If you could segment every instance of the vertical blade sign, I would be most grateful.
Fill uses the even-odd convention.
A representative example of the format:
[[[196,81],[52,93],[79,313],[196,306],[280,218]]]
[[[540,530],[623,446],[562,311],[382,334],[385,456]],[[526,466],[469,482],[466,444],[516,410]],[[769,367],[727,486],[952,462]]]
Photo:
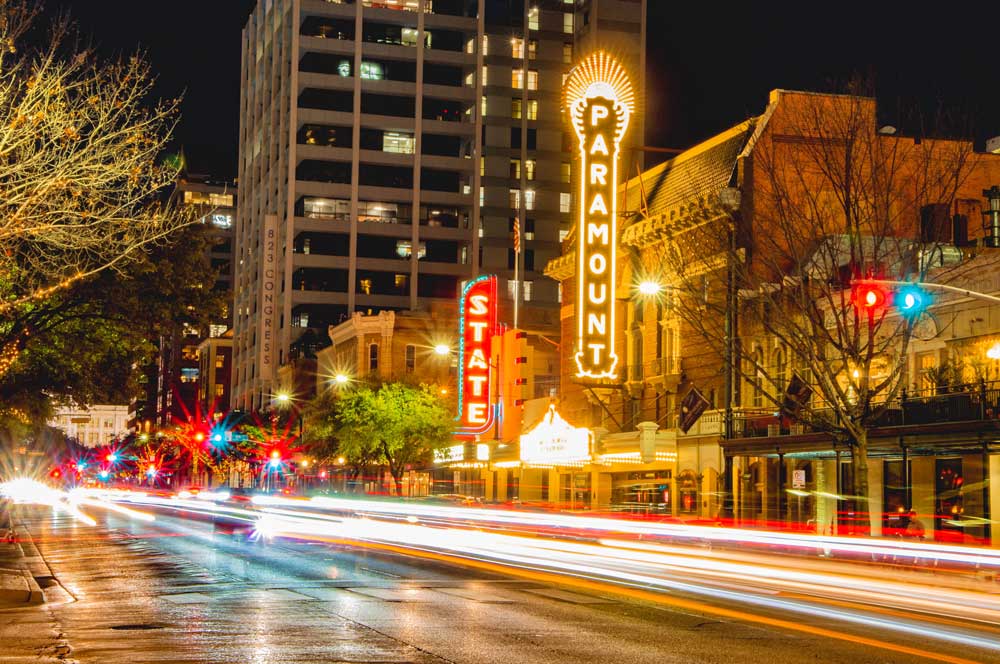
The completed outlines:
[[[492,357],[492,338],[498,333],[497,308],[497,280],[495,275],[478,277],[467,284],[462,292],[460,319],[459,384],[459,427],[455,434],[473,436],[487,432],[493,427],[495,420],[495,410],[493,394],[494,372]]]
[[[577,290],[576,303],[577,331],[576,348],[577,378],[598,380],[616,380],[619,359],[615,351],[615,290],[616,278],[618,161],[621,142],[628,127],[632,106],[632,91],[628,76],[618,62],[602,51],[588,57],[575,68],[567,80],[565,94],[573,127],[579,142],[579,197],[577,201]]]

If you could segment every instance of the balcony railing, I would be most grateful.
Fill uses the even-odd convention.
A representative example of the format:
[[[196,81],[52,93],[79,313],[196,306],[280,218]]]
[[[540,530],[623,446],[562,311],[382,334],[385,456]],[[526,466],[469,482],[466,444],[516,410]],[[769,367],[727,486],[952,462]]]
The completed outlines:
[[[981,382],[977,384],[965,384],[936,389],[934,394],[928,393],[913,395],[904,392],[890,403],[869,423],[870,428],[929,425],[953,422],[984,421],[997,420],[1000,425],[1000,382]],[[765,437],[814,433],[816,429],[769,410],[741,410],[735,417],[735,436],[744,438]],[[832,409],[818,409],[816,414],[821,418],[825,412],[832,414]]]

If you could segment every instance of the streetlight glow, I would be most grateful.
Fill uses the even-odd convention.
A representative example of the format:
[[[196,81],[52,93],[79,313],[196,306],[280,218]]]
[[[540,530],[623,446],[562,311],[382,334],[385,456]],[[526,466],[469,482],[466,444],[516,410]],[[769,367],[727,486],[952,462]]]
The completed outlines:
[[[659,294],[663,289],[662,285],[659,282],[651,280],[644,280],[639,284],[638,289],[641,294],[645,296],[654,296]]]
[[[335,383],[339,385],[343,385],[349,382],[350,378],[345,374],[341,373],[336,375],[333,379]]]
[[[291,399],[290,393],[285,392],[281,392],[276,395],[276,400],[280,403],[288,403]]]
[[[451,349],[449,345],[445,344],[437,344],[434,348],[435,353],[440,356],[446,356],[451,353]]]

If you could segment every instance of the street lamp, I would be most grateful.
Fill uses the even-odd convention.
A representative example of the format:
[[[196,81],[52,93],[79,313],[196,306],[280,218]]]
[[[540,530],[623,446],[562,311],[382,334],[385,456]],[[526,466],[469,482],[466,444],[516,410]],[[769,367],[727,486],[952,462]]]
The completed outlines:
[[[640,294],[647,297],[659,295],[665,288],[658,281],[650,280],[644,280],[639,284],[638,289]]]
[[[343,373],[339,373],[334,376],[333,381],[337,385],[341,386],[345,385],[350,381],[350,377],[346,374]]]
[[[442,344],[436,344],[434,348],[435,353],[440,356],[447,356],[451,354],[451,349],[449,345],[441,343]]]

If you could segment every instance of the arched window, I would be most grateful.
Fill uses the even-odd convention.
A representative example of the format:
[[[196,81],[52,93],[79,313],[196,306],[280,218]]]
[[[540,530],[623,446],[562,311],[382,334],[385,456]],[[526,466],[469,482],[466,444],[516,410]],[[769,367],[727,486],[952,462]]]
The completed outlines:
[[[786,353],[784,348],[780,348],[775,351],[774,358],[774,373],[773,378],[776,392],[780,392],[786,389],[789,379],[787,373],[788,367]]]

